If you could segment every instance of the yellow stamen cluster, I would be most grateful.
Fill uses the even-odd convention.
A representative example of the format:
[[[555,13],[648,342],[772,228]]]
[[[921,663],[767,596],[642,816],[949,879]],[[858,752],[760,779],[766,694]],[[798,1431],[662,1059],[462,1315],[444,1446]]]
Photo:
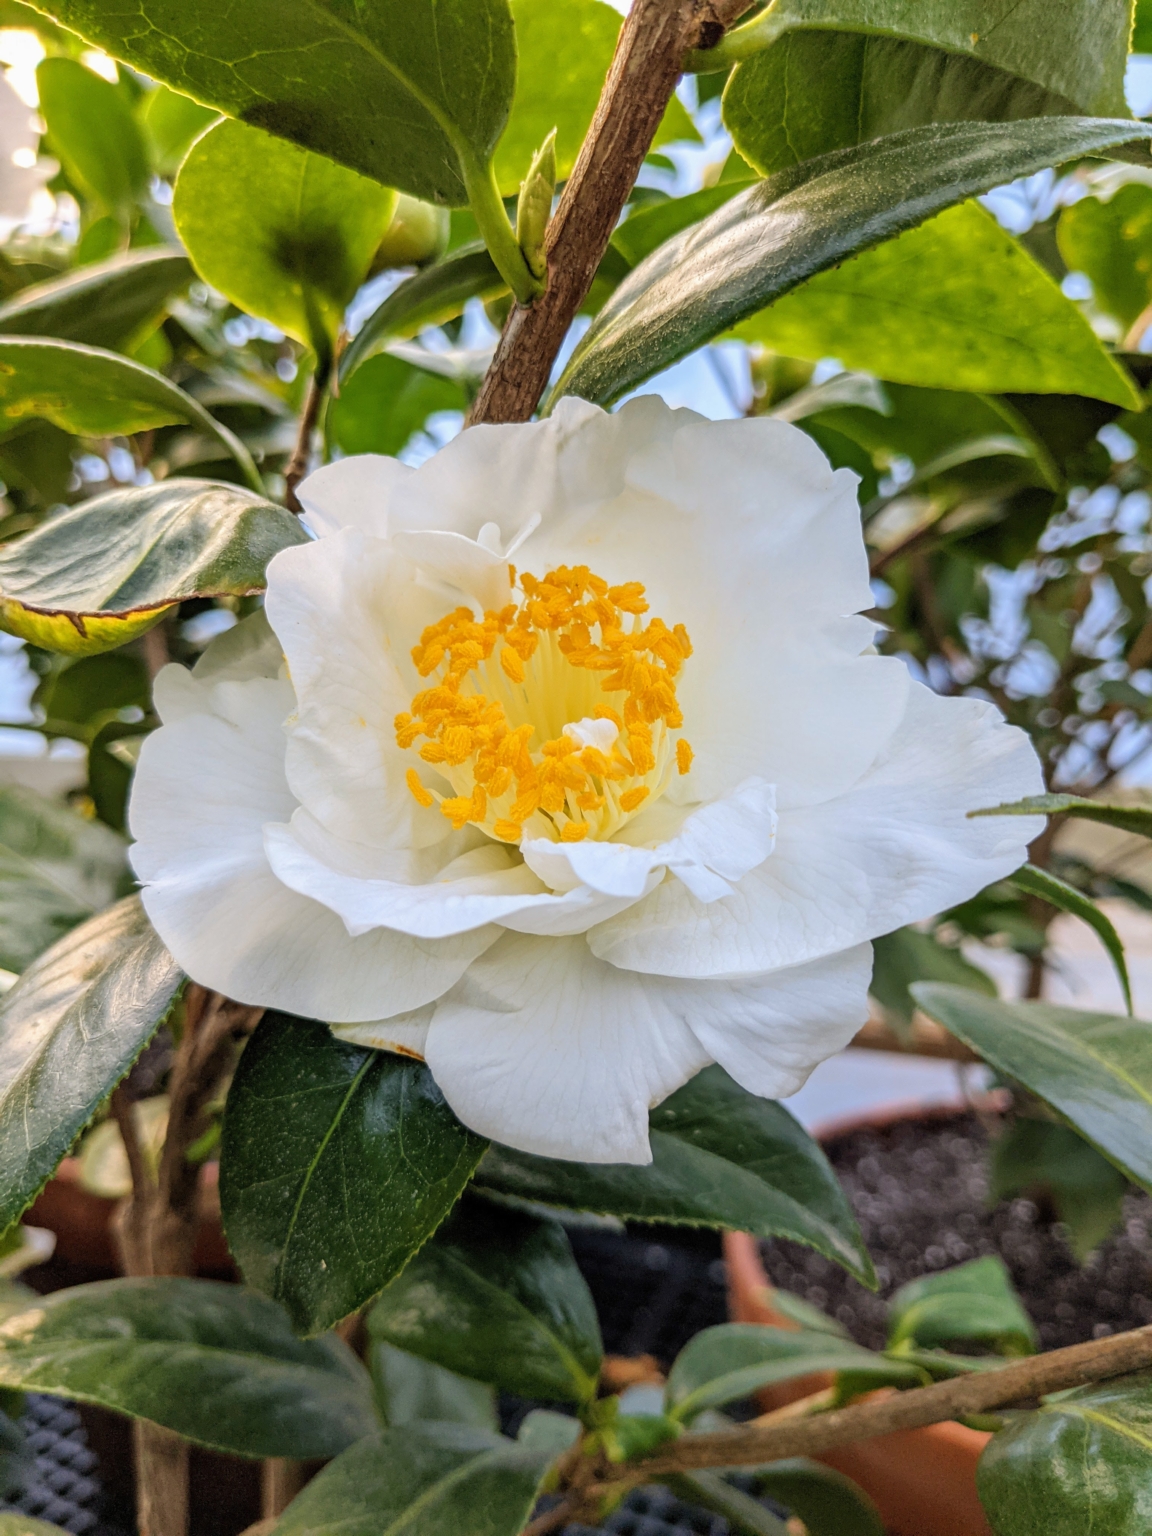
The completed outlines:
[[[414,768],[406,776],[411,793],[424,807],[436,800],[457,829],[475,822],[500,840],[518,843],[528,822],[532,833],[576,842],[588,836],[607,836],[667,782],[673,761],[682,775],[690,769],[693,749],[682,738],[673,747],[668,733],[683,726],[674,681],[693,649],[683,624],[671,629],[659,618],[640,622],[649,607],[640,582],[612,586],[583,566],[557,568],[539,579],[526,572],[519,577],[520,600],[479,618],[462,606],[424,630],[411,656],[421,677],[439,679],[414,697],[410,710],[395,717],[396,740],[403,749],[426,737],[418,755],[451,782],[458,794],[442,797],[425,786]],[[595,745],[587,744],[587,721],[610,721]]]

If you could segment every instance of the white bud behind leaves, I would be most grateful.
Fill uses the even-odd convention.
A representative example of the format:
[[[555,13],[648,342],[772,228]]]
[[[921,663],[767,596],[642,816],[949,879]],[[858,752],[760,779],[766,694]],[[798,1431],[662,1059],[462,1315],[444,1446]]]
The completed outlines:
[[[528,266],[534,277],[542,279],[546,272],[544,241],[550,215],[556,180],[555,143],[556,132],[553,128],[533,158],[526,177],[521,184],[517,207],[516,235]]]

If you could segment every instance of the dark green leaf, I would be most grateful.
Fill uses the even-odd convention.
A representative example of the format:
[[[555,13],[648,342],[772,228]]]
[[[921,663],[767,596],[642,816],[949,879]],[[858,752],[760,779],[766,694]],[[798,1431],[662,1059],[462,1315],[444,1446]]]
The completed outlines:
[[[965,989],[922,983],[913,989],[919,1007],[977,1052],[999,1072],[1023,1084],[1050,1105],[1135,1182],[1152,1189],[1152,1027],[1143,1021],[1062,1008],[1042,1003],[1010,1003],[981,997]]]
[[[1152,127],[1129,122],[1072,118],[1046,118],[1011,124],[961,123],[911,129],[874,143],[832,153],[776,176],[737,196],[698,225],[662,245],[637,268],[602,309],[552,395],[573,393],[604,404],[821,272],[1011,178],[1151,135]]]
[[[562,1226],[488,1204],[472,1203],[454,1217],[385,1290],[369,1317],[370,1335],[465,1375],[526,1397],[587,1402],[596,1393],[601,1359],[601,1342],[593,1300],[575,1262]]]
[[[0,1384],[25,1390],[41,1391],[152,1420],[197,1443],[239,1456],[315,1458],[334,1456],[376,1428],[370,1382],[362,1366],[339,1339],[299,1340],[281,1308],[235,1285],[182,1278],[130,1279],[94,1283],[56,1292],[0,1323]]]
[[[1152,187],[1137,183],[1121,186],[1107,201],[1089,196],[1062,212],[1056,231],[1060,253],[1070,270],[1085,273],[1092,281],[1094,298],[1101,308],[1116,316],[1127,329],[1152,300],[1152,272],[1146,255],[1152,235]]]
[[[120,90],[73,59],[58,57],[44,59],[36,71],[41,113],[47,125],[53,152],[58,155],[71,180],[80,190],[123,219],[147,186],[150,172],[144,139],[126,98]]]
[[[26,288],[0,308],[0,335],[32,335],[60,338],[106,349],[129,345],[155,322],[169,298],[186,286],[193,272],[185,253],[163,246],[131,251]]]
[[[821,1372],[846,1372],[869,1385],[919,1385],[924,1378],[920,1370],[824,1332],[795,1331],[748,1323],[731,1323],[704,1329],[682,1350],[673,1365],[666,1384],[668,1412],[685,1423],[707,1409],[748,1396],[767,1385]]]
[[[101,1103],[126,1072],[168,1012],[183,976],[148,924],[138,897],[129,897],[75,929],[32,964],[0,1003],[0,1228],[7,1228],[30,1204]]]
[[[564,1208],[589,1210],[631,1219],[733,1228],[764,1236],[785,1236],[819,1250],[868,1284],[873,1280],[871,1264],[840,1184],[819,1147],[782,1106],[742,1090],[718,1065],[705,1069],[650,1113],[650,1136],[654,1162],[649,1167],[621,1164],[584,1164],[543,1158],[495,1145],[479,1165],[477,1188]]]
[[[176,171],[195,138],[215,120],[217,112],[161,84],[148,93],[140,109],[139,115],[149,141],[156,166],[162,175],[171,175]]]
[[[1063,794],[1045,794],[969,813],[973,816],[1004,815],[1065,814],[1095,821],[1146,837],[1152,837],[1152,807],[1139,805],[1120,805]]]
[[[977,1473],[978,1492],[997,1536],[1086,1536],[1097,1531],[1108,1536],[1146,1536],[1152,1516],[1152,1373],[1147,1372],[1076,1390],[1022,1417],[992,1438],[981,1457]]]
[[[1100,938],[1113,962],[1129,1013],[1132,1013],[1132,997],[1123,944],[1111,922],[1093,901],[1075,888],[1048,871],[1026,863],[1010,878],[1016,886],[1031,895],[1038,896],[1060,910],[1075,915],[1092,927]]]
[[[706,217],[753,183],[750,179],[723,182],[681,197],[654,203],[631,213],[618,227],[612,237],[611,246],[633,268],[667,239]]]
[[[104,826],[16,784],[0,788],[0,967],[20,973],[40,954],[77,925],[111,903],[126,872],[123,841]]]
[[[554,1452],[508,1441],[467,1426],[447,1424],[415,1424],[387,1430],[351,1448],[313,1479],[278,1521],[274,1536],[408,1536],[518,1536],[528,1518]]]
[[[291,514],[243,489],[217,482],[175,479],[148,487],[119,489],[89,500],[0,549],[0,626],[47,649],[90,655],[118,646],[150,627],[175,603],[194,596],[245,595],[263,590],[265,565],[280,549],[306,541],[307,535]]]
[[[176,184],[173,211],[177,229],[201,277],[244,310],[267,319],[326,359],[330,354],[347,305],[365,277],[395,211],[396,193],[328,159],[239,122],[224,120],[201,137],[185,158]]]
[[[396,456],[434,411],[465,411],[469,396],[461,383],[445,376],[430,373],[401,358],[383,353],[370,357],[341,387],[340,396],[329,403],[325,425],[329,440],[345,454],[374,453]]]
[[[711,1510],[726,1520],[729,1529],[740,1536],[789,1536],[789,1527],[755,1498],[735,1487],[718,1473],[702,1472],[675,1474],[665,1480],[671,1491],[688,1504]]]
[[[385,1423],[394,1426],[420,1421],[463,1423],[491,1431],[498,1429],[495,1393],[490,1385],[464,1377],[384,1342],[373,1341],[369,1344],[368,1363],[374,1384],[378,1409]]]
[[[107,714],[117,714],[125,708],[147,710],[151,695],[150,679],[142,659],[123,650],[92,657],[64,658],[42,681],[33,697],[33,703],[41,708],[51,723],[70,723],[81,726]]]
[[[0,337],[0,423],[11,423],[30,416],[45,418],[71,434],[94,437],[133,433],[172,423],[190,423],[214,438],[239,465],[248,483],[256,490],[262,485],[247,448],[200,404],[163,375],[119,354],[71,342],[23,336]]]
[[[906,1027],[910,1025],[916,1005],[908,990],[915,981],[943,981],[973,988],[988,995],[996,996],[995,984],[987,974],[966,960],[959,950],[945,945],[930,935],[910,926],[874,940],[874,968],[870,991],[886,1010]]]
[[[1054,279],[976,202],[961,204],[834,269],[820,274],[740,325],[738,335],[784,355],[811,359],[834,355],[847,367],[864,369],[895,382],[953,389],[1075,393],[1125,404],[1133,400],[1133,384],[1096,337],[1080,308],[1063,294]]]
[[[1019,1355],[1032,1352],[1036,1346],[1036,1332],[1000,1256],[988,1255],[944,1271],[926,1275],[901,1286],[891,1298],[889,1314],[889,1348],[910,1344],[925,1350],[966,1341],[988,1344],[1003,1353]]]
[[[1019,1115],[992,1143],[989,1162],[990,1198],[999,1200],[1022,1194],[1050,1201],[1060,1219],[1068,1229],[1068,1242],[1076,1258],[1081,1262],[1120,1224],[1128,1182],[1121,1172],[1070,1127],[1058,1122]]]
[[[341,356],[338,369],[340,381],[345,381],[369,358],[384,349],[391,340],[413,336],[425,326],[438,325],[457,316],[470,298],[477,297],[485,301],[505,295],[508,288],[484,246],[473,244],[454,251],[443,260],[406,280],[370,315]]]
[[[809,1536],[884,1536],[883,1524],[873,1502],[854,1481],[834,1469],[800,1458],[777,1462],[754,1470],[756,1492],[772,1496],[791,1510],[802,1521]]]
[[[337,1041],[324,1024],[269,1012],[246,1047],[230,1089],[223,1133],[220,1187],[226,1234],[248,1282],[283,1304],[301,1331],[318,1332],[360,1307],[392,1280],[448,1214],[476,1166],[486,1144],[456,1121],[422,1062]]]
[[[449,10],[428,0],[379,0],[370,7],[350,7],[333,0],[285,8],[281,0],[251,0],[244,6],[189,7],[177,0],[49,0],[57,20],[135,68],[198,101],[332,159],[384,184],[439,203],[457,207],[467,201],[463,177],[487,162],[506,122],[515,83],[515,43],[507,0],[457,0]]]

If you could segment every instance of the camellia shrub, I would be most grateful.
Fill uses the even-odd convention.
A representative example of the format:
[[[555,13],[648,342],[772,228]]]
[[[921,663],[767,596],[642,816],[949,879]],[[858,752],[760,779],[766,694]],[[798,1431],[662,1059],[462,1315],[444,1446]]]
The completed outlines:
[[[141,1536],[186,1536],[191,1445],[264,1461],[269,1532],[513,1536],[597,1525],[636,1485],[657,1481],[751,1536],[785,1536],[758,1493],[777,1495],[813,1536],[878,1536],[870,1500],[812,1458],[860,1440],[955,1419],[991,1431],[977,1482],[995,1536],[1145,1536],[1151,1521],[1152,1326],[1045,1353],[1001,1263],[980,1258],[897,1291],[885,1350],[867,1350],[807,1303],[781,1299],[796,1327],[707,1328],[675,1360],[662,1390],[612,1391],[594,1307],[564,1229],[579,1214],[787,1237],[876,1286],[848,1200],[820,1150],[780,1103],[863,1028],[986,1062],[1013,1100],[991,1158],[996,1193],[1041,1190],[1081,1259],[1114,1230],[1130,1187],[1152,1191],[1152,1054],[1105,897],[1152,911],[1138,864],[1071,835],[1095,822],[1142,848],[1152,808],[1114,782],[1152,749],[1152,361],[1152,132],[1124,96],[1130,58],[1152,51],[1152,17],[1126,0],[634,0],[626,18],[599,0],[47,1],[43,12],[11,0],[0,15],[0,57],[39,61],[1,91],[0,624],[27,661],[25,728],[75,747],[33,761],[73,772],[69,803],[10,782],[0,797],[0,1155],[0,1270],[38,1254],[21,1220],[70,1152],[89,1187],[121,1197],[115,1231],[124,1277],[36,1295],[8,1278],[0,1295],[0,1407],[43,1391],[131,1415]],[[1127,1014],[1086,1013],[1044,1001],[1058,913],[1088,922],[1110,954]],[[203,1165],[216,1163],[224,1228],[243,1286],[194,1277]],[[731,419],[713,421],[642,390],[688,357],[729,382]],[[723,1413],[760,1390],[826,1373],[833,1385],[749,1425]],[[25,1462],[16,1423],[0,1420],[0,1479],[15,1487]],[[1024,1001],[1001,1001],[980,957],[1011,955]],[[513,1439],[498,1432],[497,1392],[538,1401]],[[327,1463],[299,1492],[286,1463]]]

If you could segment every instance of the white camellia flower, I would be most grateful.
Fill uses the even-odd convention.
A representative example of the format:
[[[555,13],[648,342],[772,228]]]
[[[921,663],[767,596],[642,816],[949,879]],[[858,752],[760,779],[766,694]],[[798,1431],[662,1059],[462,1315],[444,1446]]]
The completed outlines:
[[[872,938],[960,901],[1019,866],[1042,818],[967,820],[968,811],[1042,791],[1039,765],[1027,738],[982,700],[940,697],[912,681],[902,661],[876,656],[854,474],[832,470],[809,436],[775,419],[713,423],[648,396],[611,415],[573,399],[540,424],[472,427],[417,470],[381,456],[350,457],[317,471],[299,489],[316,541],[281,552],[269,565],[266,615],[221,636],[193,673],[171,666],[157,677],[156,704],[165,723],[143,746],[130,810],[134,861],[151,921],[191,977],[236,999],[327,1020],[345,1040],[423,1057],[458,1118],[482,1134],[535,1153],[603,1162],[648,1162],[648,1110],[712,1060],[759,1096],[789,1095],[866,1020]]]

